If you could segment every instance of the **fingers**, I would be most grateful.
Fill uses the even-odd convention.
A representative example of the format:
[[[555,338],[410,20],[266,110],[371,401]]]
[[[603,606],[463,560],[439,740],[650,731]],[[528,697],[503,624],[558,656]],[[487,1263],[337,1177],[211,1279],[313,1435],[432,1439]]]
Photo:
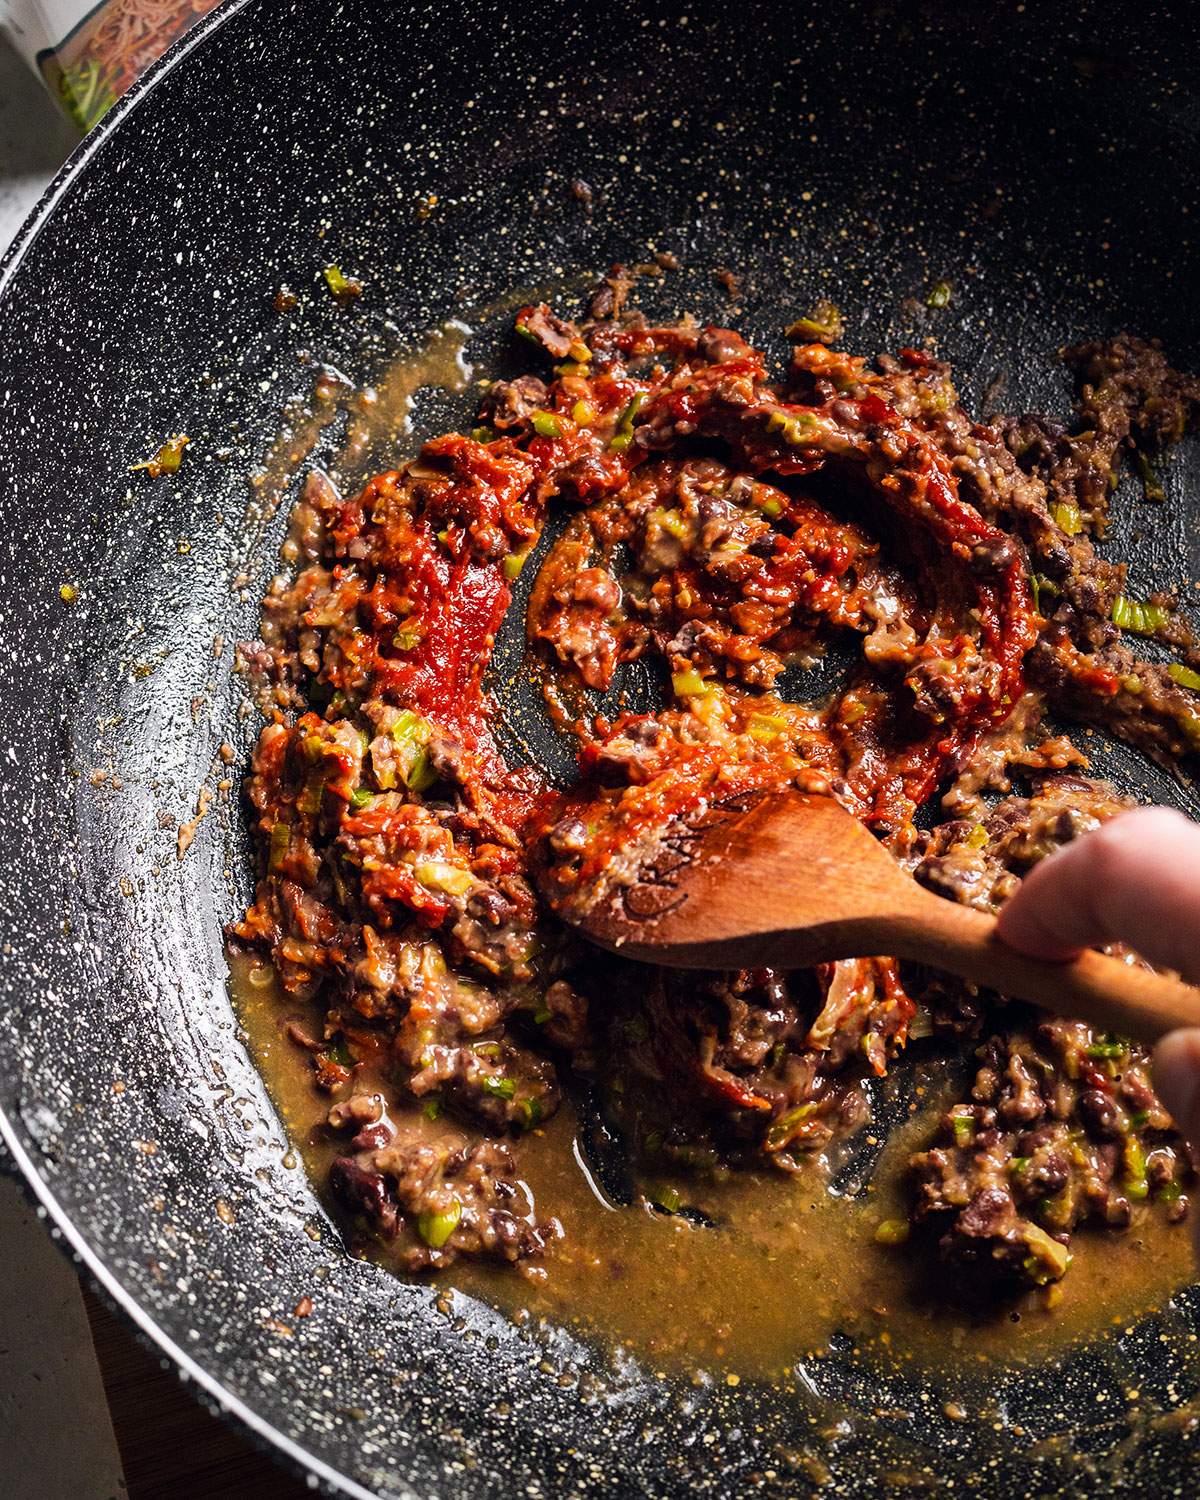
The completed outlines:
[[[1035,867],[1000,913],[999,934],[1010,945],[1038,957],[1066,959],[1087,947],[1121,939],[1151,962],[1178,970],[1187,979],[1200,981],[1200,826],[1173,810],[1148,807],[1123,814],[1068,845]]]
[[[1157,1044],[1153,1060],[1154,1083],[1164,1105],[1181,1131],[1191,1140],[1200,1139],[1200,1029],[1184,1029],[1170,1033]]]
[[[1200,1029],[1187,1029],[1174,1031],[1162,1039],[1155,1050],[1153,1061],[1153,1078],[1156,1091],[1181,1132],[1194,1151],[1200,1146]],[[1200,1219],[1192,1218],[1193,1237],[1200,1255]]]

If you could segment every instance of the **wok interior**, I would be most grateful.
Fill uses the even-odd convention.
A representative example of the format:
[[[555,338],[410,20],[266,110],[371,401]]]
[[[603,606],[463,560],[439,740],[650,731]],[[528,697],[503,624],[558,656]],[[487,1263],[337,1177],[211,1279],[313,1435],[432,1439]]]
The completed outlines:
[[[1074,1356],[1064,1371],[1003,1374],[962,1402],[976,1420],[947,1419],[944,1390],[903,1368],[865,1370],[842,1348],[779,1388],[683,1389],[553,1330],[516,1332],[480,1303],[438,1312],[435,1294],[350,1259],[289,1154],[279,1120],[244,1052],[225,990],[221,926],[245,901],[249,863],[236,795],[215,804],[183,861],[175,841],[225,740],[243,765],[255,724],[241,717],[229,642],[254,634],[261,585],[276,565],[284,511],[249,485],[292,397],[310,394],[317,361],[366,379],[419,332],[455,316],[476,328],[465,357],[483,359],[502,339],[504,297],[568,283],[652,248],[674,251],[685,269],[656,286],[646,309],[736,318],[714,270],[735,269],[742,288],[736,322],[782,356],[782,327],[819,294],[838,301],[857,352],[937,339],[976,408],[1001,375],[1006,407],[1065,409],[1059,345],[1126,326],[1164,338],[1179,365],[1200,361],[1190,270],[1196,128],[1187,19],[1149,11],[1137,37],[1115,4],[1075,17],[981,11],[966,29],[948,13],[848,4],[835,17],[754,6],[717,21],[655,11],[417,7],[390,19],[362,0],[327,9],[264,0],[218,13],[207,37],[115,128],[9,265],[0,306],[0,554],[14,630],[5,668],[8,729],[0,895],[7,944],[0,1007],[0,1102],[10,1143],[93,1271],[245,1417],[305,1450],[323,1473],[384,1494],[440,1493],[450,1464],[461,1495],[564,1488],[688,1494],[703,1482],[790,1494],[815,1429],[844,1419],[845,1435],[816,1448],[843,1489],[897,1465],[942,1482],[987,1472],[998,1489],[1075,1484],[1071,1447],[1107,1456],[1136,1424],[1123,1393],[1136,1387],[1147,1412],[1193,1393],[1191,1293],[1167,1317]],[[1189,581],[1199,571],[1188,503],[1200,476],[1190,449],[1171,467],[1165,511],[1120,504],[1111,547],[1131,560],[1133,587]],[[1136,1450],[1137,1482],[1149,1493],[1188,1472],[1190,1435],[1172,1423],[1149,1428]],[[1192,801],[1137,757],[1097,746],[1096,766],[1157,800]],[[177,430],[193,439],[179,478],[152,482],[127,470]],[[368,291],[352,311],[337,308],[318,276],[332,262],[360,275]],[[438,431],[470,406],[419,398],[413,425]],[[596,1377],[594,1401],[539,1369],[565,1360]],[[316,1309],[285,1338],[272,1328],[307,1292]],[[954,287],[945,313],[925,308],[925,289],[944,278]],[[272,294],[285,281],[302,293],[293,315],[276,313]],[[331,428],[312,457],[337,451]]]

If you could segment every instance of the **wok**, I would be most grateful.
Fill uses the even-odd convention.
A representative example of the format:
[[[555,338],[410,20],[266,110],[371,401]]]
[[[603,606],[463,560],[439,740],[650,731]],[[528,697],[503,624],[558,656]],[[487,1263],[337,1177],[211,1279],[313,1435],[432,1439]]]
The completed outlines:
[[[195,1390],[329,1488],[356,1495],[803,1493],[816,1483],[803,1452],[819,1453],[833,1493],[863,1493],[883,1478],[983,1495],[1188,1492],[1195,1442],[1189,1422],[1171,1417],[1198,1388],[1187,1336],[1200,1319],[1191,1291],[1150,1321],[957,1397],[973,1416],[949,1421],[936,1377],[857,1363],[847,1340],[781,1386],[695,1387],[620,1363],[562,1331],[513,1330],[498,1312],[459,1297],[445,1316],[435,1294],[352,1258],[291,1158],[279,1120],[242,1044],[226,990],[221,927],[245,902],[250,864],[237,795],[216,804],[181,861],[175,838],[226,739],[243,766],[253,737],[226,643],[255,634],[258,596],[279,552],[284,516],[247,503],[247,481],[278,431],[285,402],[312,389],[313,358],[365,379],[418,333],[454,316],[474,328],[467,355],[482,358],[504,338],[503,297],[671,250],[685,268],[645,290],[647,308],[733,321],[782,354],[781,328],[823,293],[841,304],[850,347],[867,353],[932,336],[962,376],[969,407],[1065,409],[1060,344],[1124,327],[1166,339],[1177,363],[1200,364],[1200,308],[1194,272],[1198,149],[1195,30],[1188,7],[1127,6],[811,4],[692,10],[648,4],[575,6],[231,0],[194,31],[76,153],[0,267],[0,559],[6,639],[0,673],[6,748],[0,760],[0,1134],[56,1236]],[[1196,577],[1196,454],[1185,449],[1171,466],[1165,510],[1123,494],[1110,550],[1130,560],[1132,589]],[[1195,808],[1194,793],[1096,737],[1098,766],[1155,799]],[[193,438],[179,475],[152,482],[128,469],[173,431]],[[469,399],[423,395],[413,416],[419,433],[466,419]],[[367,292],[347,311],[322,292],[318,271],[332,261],[362,277]],[[724,266],[741,279],[740,315],[713,274]],[[272,306],[281,281],[305,292],[289,316]],[[925,307],[929,286],[951,283],[949,308]],[[315,1300],[311,1318],[286,1317],[304,1292]]]

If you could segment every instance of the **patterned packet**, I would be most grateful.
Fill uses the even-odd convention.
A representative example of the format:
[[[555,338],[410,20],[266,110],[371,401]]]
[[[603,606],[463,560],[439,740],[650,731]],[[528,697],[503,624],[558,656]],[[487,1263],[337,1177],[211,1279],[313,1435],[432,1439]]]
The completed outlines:
[[[82,133],[91,129],[141,74],[196,21],[216,7],[220,0],[100,0],[99,4],[81,0],[0,0],[0,28],[35,70]]]

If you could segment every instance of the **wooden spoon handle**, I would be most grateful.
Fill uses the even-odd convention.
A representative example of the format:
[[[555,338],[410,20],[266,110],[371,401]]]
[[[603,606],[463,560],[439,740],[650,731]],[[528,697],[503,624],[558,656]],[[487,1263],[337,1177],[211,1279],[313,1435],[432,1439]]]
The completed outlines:
[[[1182,1026],[1200,1026],[1200,988],[1090,950],[1069,962],[1041,960],[1022,954],[998,939],[994,917],[917,889],[918,899],[895,918],[895,937],[887,951],[937,967],[1064,1015],[1087,1021],[1150,1044],[1169,1031]]]

